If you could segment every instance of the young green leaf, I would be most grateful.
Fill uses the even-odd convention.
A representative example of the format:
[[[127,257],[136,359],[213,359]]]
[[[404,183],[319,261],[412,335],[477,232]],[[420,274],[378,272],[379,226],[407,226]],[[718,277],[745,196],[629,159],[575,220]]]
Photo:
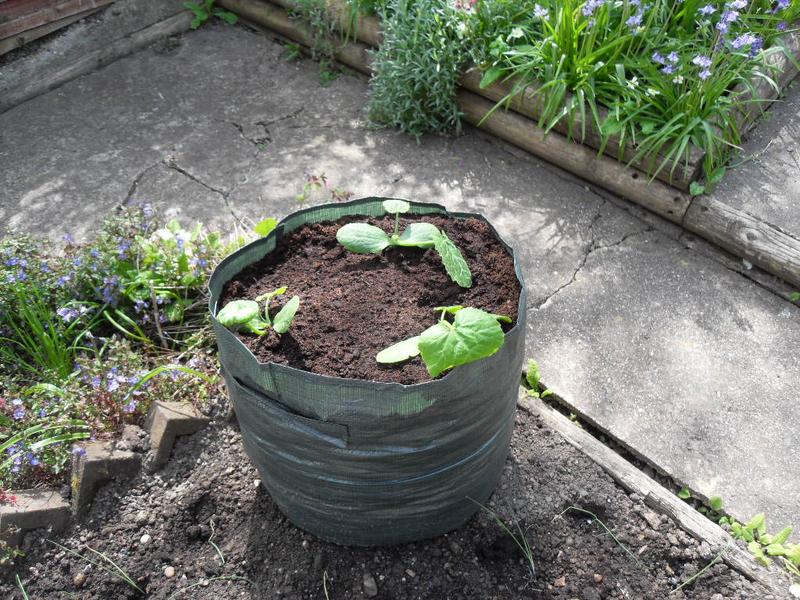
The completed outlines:
[[[254,319],[257,319],[259,315],[259,304],[252,300],[235,300],[226,304],[217,314],[217,320],[224,326],[230,329],[236,329]]]
[[[263,220],[256,224],[254,228],[254,232],[258,235],[262,237],[266,237],[269,233],[275,229],[277,225],[277,219],[269,217]]]
[[[705,186],[701,184],[696,181],[692,181],[690,185],[690,195],[694,196],[698,196],[704,194],[705,190]]]
[[[776,535],[773,540],[773,543],[782,544],[788,541],[789,537],[793,531],[793,529],[791,526],[787,526]]]
[[[765,526],[766,522],[764,513],[759,513],[752,518],[746,525],[747,529],[753,532],[760,532]]]
[[[691,494],[690,490],[686,487],[683,487],[677,494],[680,499],[687,500],[691,498]]]
[[[351,223],[343,226],[338,230],[336,236],[339,243],[352,252],[362,254],[378,254],[392,244],[389,235],[379,228],[370,224],[362,223]]]
[[[444,232],[439,232],[439,234],[434,240],[434,245],[441,258],[443,264],[448,275],[461,287],[468,288],[472,286],[472,280],[471,273],[467,264],[459,250],[447,236]]]
[[[719,496],[714,496],[709,499],[709,503],[712,510],[716,512],[720,512],[723,507],[723,499]]]
[[[462,305],[452,305],[450,306],[440,306],[433,308],[434,312],[440,312],[455,315],[456,313],[464,308]]]
[[[287,286],[283,286],[271,292],[266,293],[258,296],[255,300],[257,302],[262,302],[266,301],[268,303],[273,297],[284,294],[288,288]]]
[[[285,304],[275,316],[273,320],[273,328],[277,334],[283,334],[287,332],[291,325],[300,304],[300,297],[295,295]]]
[[[402,341],[388,347],[381,351],[375,356],[378,363],[385,364],[399,363],[419,355],[420,352],[418,344],[420,336],[415,336]]]
[[[409,203],[405,201],[397,199],[390,199],[385,201],[381,204],[386,212],[391,214],[404,213],[410,211],[411,207]]]
[[[456,312],[453,323],[442,320],[426,330],[420,335],[419,346],[420,353],[430,375],[434,378],[448,369],[465,364],[493,355],[503,344],[504,336],[501,326],[491,314],[475,308],[468,307]]]
[[[396,245],[400,246],[409,247],[429,248],[434,246],[436,238],[440,233],[437,227],[430,223],[420,222],[409,224],[396,241]]]

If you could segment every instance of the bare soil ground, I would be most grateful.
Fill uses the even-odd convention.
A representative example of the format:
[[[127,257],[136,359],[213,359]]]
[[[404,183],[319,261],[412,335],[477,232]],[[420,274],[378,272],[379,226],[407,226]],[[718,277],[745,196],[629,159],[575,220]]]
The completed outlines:
[[[670,592],[714,559],[710,549],[679,530],[669,518],[650,512],[640,497],[627,495],[599,467],[526,412],[518,411],[515,432],[503,477],[488,507],[514,526],[518,523],[533,549],[534,573],[514,542],[485,511],[480,511],[462,528],[442,537],[396,547],[352,548],[321,542],[289,523],[274,505],[245,455],[236,423],[227,418],[227,400],[219,400],[211,426],[194,436],[180,439],[166,468],[154,474],[143,473],[131,482],[115,482],[101,489],[87,517],[60,536],[38,531],[25,536],[25,557],[0,580],[1,598],[23,598],[12,577],[19,572],[30,600],[172,598],[329,599],[376,598],[390,600],[550,599],[565,600],[689,598],[714,600],[775,598],[723,564],[717,564],[694,582],[670,596]],[[139,592],[116,576],[49,543],[48,538],[98,561],[85,547],[102,552],[128,574],[143,591]],[[621,544],[616,543],[594,519],[569,507],[592,511],[612,530]]]

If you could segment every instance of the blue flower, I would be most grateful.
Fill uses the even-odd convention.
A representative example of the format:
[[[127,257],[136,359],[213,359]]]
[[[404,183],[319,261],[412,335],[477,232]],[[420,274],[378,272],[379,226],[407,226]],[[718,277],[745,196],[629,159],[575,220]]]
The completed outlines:
[[[129,402],[129,403],[125,405],[124,410],[127,413],[131,413],[135,412],[136,408],[137,408],[138,402],[135,398]]]
[[[13,414],[13,418],[18,421],[24,419],[26,412],[25,408],[23,406],[19,406],[14,410]]]
[[[65,323],[69,323],[73,321],[79,317],[79,313],[76,309],[68,307],[62,307],[57,310],[57,314]]]
[[[86,453],[86,449],[76,444],[75,446],[74,444],[71,451],[73,455],[78,456],[84,456]]]
[[[704,6],[699,9],[699,13],[705,16],[712,15],[715,11],[716,13],[716,8],[709,4]]]

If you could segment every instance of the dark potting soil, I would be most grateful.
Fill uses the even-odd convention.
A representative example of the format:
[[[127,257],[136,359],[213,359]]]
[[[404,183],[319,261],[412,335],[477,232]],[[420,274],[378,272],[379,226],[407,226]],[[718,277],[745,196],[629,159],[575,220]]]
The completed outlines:
[[[271,332],[262,337],[244,333],[239,336],[261,362],[272,361],[319,374],[409,384],[425,381],[430,378],[420,357],[397,365],[379,365],[374,358],[379,351],[397,342],[420,333],[439,319],[433,307],[459,304],[509,316],[516,321],[520,287],[516,277],[512,257],[482,220],[415,216],[401,219],[400,230],[413,220],[431,222],[446,233],[460,250],[472,272],[473,286],[466,290],[450,280],[435,249],[389,248],[379,255],[363,255],[349,252],[336,241],[336,232],[345,223],[366,221],[391,233],[394,218],[366,219],[362,217],[348,217],[335,222],[305,225],[286,236],[271,254],[246,269],[228,284],[223,293],[220,306],[234,299],[251,299],[282,286],[288,286],[288,293],[271,304],[272,315],[294,294],[300,297],[301,305],[289,332],[281,336]]]
[[[22,600],[13,574],[18,573],[30,600],[216,600],[232,598],[251,600],[531,600],[785,600],[789,594],[772,595],[720,562],[678,592],[670,592],[716,559],[711,548],[687,536],[670,518],[652,512],[640,496],[626,494],[602,469],[527,412],[518,411],[511,447],[502,478],[487,506],[517,530],[518,522],[533,550],[534,574],[511,538],[483,510],[450,534],[424,541],[385,548],[351,548],[323,542],[293,526],[278,510],[244,452],[237,427],[225,419],[228,400],[219,396],[216,417],[208,428],[193,436],[179,437],[169,463],[155,474],[143,471],[131,481],[116,481],[101,488],[87,515],[60,535],[43,531],[27,533],[23,547],[26,553],[11,569],[0,569],[0,599]],[[86,546],[105,554],[143,590],[140,594],[117,576],[44,541],[48,538],[99,562]],[[586,514],[565,510],[572,505],[595,513],[637,559],[633,558]],[[775,582],[787,582],[776,572]]]

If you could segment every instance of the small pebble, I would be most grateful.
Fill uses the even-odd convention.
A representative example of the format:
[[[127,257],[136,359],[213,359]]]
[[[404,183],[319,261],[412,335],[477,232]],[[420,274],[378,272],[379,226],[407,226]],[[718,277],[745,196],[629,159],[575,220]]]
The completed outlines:
[[[140,544],[145,545],[149,544],[152,540],[151,536],[148,534],[143,534],[140,539]]]
[[[800,598],[800,584],[795,583],[790,586],[789,591],[793,598]]]
[[[77,587],[81,587],[85,582],[87,578],[87,576],[82,572],[78,572],[74,577],[73,581],[75,586]]]
[[[165,577],[170,578],[174,577],[176,573],[174,567],[172,566],[168,566],[164,569],[164,573]]]
[[[595,583],[602,583],[604,580],[604,575],[597,573],[596,572],[593,576]]]
[[[378,592],[378,588],[375,579],[371,573],[365,572],[363,578],[363,585],[365,594],[369,597],[373,597],[377,596]]]

